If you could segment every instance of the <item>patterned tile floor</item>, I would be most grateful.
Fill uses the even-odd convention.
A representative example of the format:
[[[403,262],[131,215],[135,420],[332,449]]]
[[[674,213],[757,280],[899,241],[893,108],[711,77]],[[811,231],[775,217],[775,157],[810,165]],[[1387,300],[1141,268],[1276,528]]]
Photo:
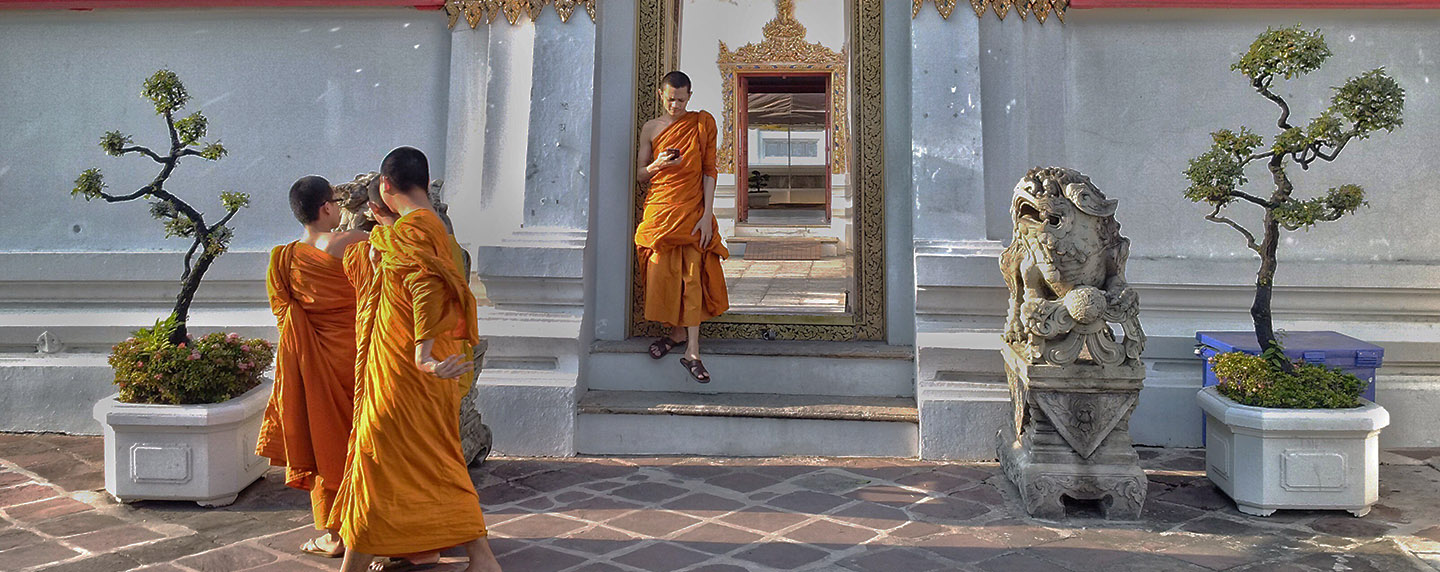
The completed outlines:
[[[1244,516],[1203,477],[1201,450],[1140,449],[1152,483],[1143,521],[1116,524],[1079,515],[1065,522],[1038,521],[1016,512],[1012,490],[992,463],[955,464],[896,459],[577,458],[573,459],[496,458],[471,471],[491,526],[493,547],[509,572],[837,570],[842,571],[1175,571],[1234,570],[1290,572],[1349,571],[1440,571],[1440,450],[1389,453],[1381,472],[1381,502],[1363,519],[1342,512],[1282,511],[1267,519]],[[336,570],[339,562],[296,554],[295,550],[312,532],[305,493],[284,488],[274,469],[227,508],[208,509],[180,502],[113,503],[102,491],[99,438],[0,433],[0,570],[108,572],[135,569],[151,571]],[[447,554],[439,570],[460,570],[459,554]]]
[[[846,308],[846,292],[851,289],[850,257],[842,256],[819,260],[748,260],[736,256],[723,262],[731,310],[735,311],[769,313],[833,313],[844,312]]]

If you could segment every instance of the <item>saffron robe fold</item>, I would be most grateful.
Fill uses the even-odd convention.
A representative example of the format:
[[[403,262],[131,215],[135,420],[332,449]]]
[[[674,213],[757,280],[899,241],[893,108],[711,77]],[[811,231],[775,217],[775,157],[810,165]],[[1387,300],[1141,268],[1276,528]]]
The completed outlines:
[[[481,508],[461,451],[458,414],[461,399],[469,389],[469,375],[443,380],[420,370],[413,359],[417,340],[434,339],[432,354],[438,360],[458,353],[468,358],[477,339],[475,299],[462,272],[462,253],[435,213],[420,209],[402,216],[393,226],[375,228],[367,246],[356,245],[346,252],[347,270],[357,285],[357,382],[354,429],[347,468],[331,517],[347,547],[364,553],[394,555],[440,550],[486,535]],[[378,264],[369,256],[371,250],[379,254]]]
[[[344,273],[341,260],[313,246],[296,241],[272,249],[266,287],[279,331],[274,385],[261,428],[256,454],[269,458],[271,465],[286,467],[286,485],[310,491],[316,527],[323,529],[343,476],[353,412],[355,337],[355,294]]]
[[[712,218],[713,237],[708,247],[700,247],[700,233],[693,231],[704,212],[703,177],[716,177],[716,126],[714,118],[707,111],[687,112],[652,139],[653,160],[671,148],[680,150],[680,164],[656,173],[651,179],[642,218],[636,230],[634,240],[645,286],[644,314],[646,319],[674,326],[697,326],[703,321],[719,315],[728,309],[728,296],[721,262],[730,255],[719,235],[717,222]]]

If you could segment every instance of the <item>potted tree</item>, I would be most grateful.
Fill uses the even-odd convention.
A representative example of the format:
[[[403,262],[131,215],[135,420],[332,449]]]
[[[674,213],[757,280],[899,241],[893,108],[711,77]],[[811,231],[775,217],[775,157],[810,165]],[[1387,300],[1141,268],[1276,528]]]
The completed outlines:
[[[160,172],[147,184],[128,194],[109,194],[100,169],[87,169],[77,179],[71,196],[104,200],[109,203],[150,200],[150,215],[163,222],[167,234],[192,240],[183,260],[180,290],[170,315],[115,345],[109,358],[119,392],[95,404],[94,414],[104,431],[106,491],[123,502],[146,499],[195,501],[206,507],[232,503],[238,493],[264,473],[268,466],[254,451],[259,427],[271,390],[263,375],[273,361],[273,346],[263,339],[244,340],[237,334],[213,333],[195,339],[186,328],[190,307],[204,274],[227,249],[234,232],[228,226],[239,210],[248,206],[248,194],[233,192],[219,193],[226,212],[219,220],[208,224],[204,215],[165,186],[180,161],[191,156],[213,161],[227,154],[220,142],[201,143],[207,132],[207,118],[199,112],[176,118],[190,97],[175,73],[161,69],[145,81],[142,93],[165,120],[169,137],[168,152],[159,152],[134,144],[129,136],[114,130],[103,135],[99,144],[109,156],[140,154],[159,164]]]
[[[769,183],[770,175],[753,169],[748,176],[748,186],[749,190],[747,194],[749,208],[767,208],[769,204],[771,195],[767,190]]]
[[[1207,475],[1248,514],[1267,515],[1281,508],[1336,508],[1362,516],[1378,498],[1378,433],[1388,422],[1388,412],[1361,396],[1367,385],[1353,371],[1372,374],[1379,361],[1378,348],[1335,333],[1294,332],[1278,337],[1273,325],[1271,304],[1281,230],[1292,231],[1343,218],[1366,204],[1362,187],[1345,183],[1317,196],[1299,199],[1286,169],[1295,165],[1306,170],[1318,161],[1333,162],[1349,144],[1401,126],[1405,90],[1381,68],[1362,73],[1335,89],[1329,106],[1306,125],[1292,125],[1290,104],[1273,89],[1276,79],[1290,80],[1318,69],[1331,54],[1320,31],[1307,31],[1298,26],[1264,31],[1231,68],[1245,75],[1256,93],[1278,106],[1277,130],[1269,144],[1247,127],[1215,131],[1211,148],[1188,163],[1186,198],[1211,208],[1205,219],[1235,229],[1260,259],[1251,314],[1255,331],[1236,333],[1200,332],[1201,354],[1207,358],[1207,385],[1197,397],[1206,416]],[[1232,205],[1253,205],[1262,210],[1261,232],[1254,232],[1227,214]],[[1264,164],[1271,180],[1269,195],[1245,192],[1247,167]],[[1337,353],[1347,354],[1352,372],[1326,368]]]

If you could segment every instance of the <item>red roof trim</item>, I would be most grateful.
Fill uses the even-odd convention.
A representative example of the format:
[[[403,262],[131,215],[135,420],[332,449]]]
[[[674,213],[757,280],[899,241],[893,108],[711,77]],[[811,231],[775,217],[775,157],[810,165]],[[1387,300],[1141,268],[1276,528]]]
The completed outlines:
[[[1440,0],[1070,0],[1069,9],[1142,8],[1190,8],[1213,9],[1230,8],[1253,9],[1440,9]]]
[[[210,8],[295,7],[409,7],[425,10],[440,9],[444,4],[443,0],[235,0],[209,0],[205,1],[183,0],[0,0],[0,10],[84,10],[107,9],[162,8]]]

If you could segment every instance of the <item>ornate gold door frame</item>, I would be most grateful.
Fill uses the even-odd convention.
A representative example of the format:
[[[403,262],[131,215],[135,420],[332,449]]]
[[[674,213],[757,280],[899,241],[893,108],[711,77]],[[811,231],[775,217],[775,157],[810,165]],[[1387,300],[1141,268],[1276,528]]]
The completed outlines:
[[[794,2],[779,3],[779,15],[764,26],[762,43],[744,45],[733,51],[721,40],[716,64],[721,76],[723,109],[721,127],[722,141],[718,149],[717,163],[721,173],[735,173],[735,152],[736,145],[738,72],[782,73],[787,72],[826,72],[830,73],[829,116],[833,124],[831,145],[833,155],[831,173],[844,174],[847,168],[849,140],[847,104],[847,48],[834,51],[817,42],[806,42],[806,30],[794,16]]]
[[[885,339],[883,137],[882,0],[850,0],[848,4],[848,63],[854,93],[848,115],[854,118],[848,167],[855,196],[854,251],[855,291],[851,293],[852,312],[844,315],[796,314],[788,315],[728,313],[702,325],[702,335],[709,338],[774,339],[849,341]],[[679,0],[639,0],[637,15],[636,149],[643,122],[662,113],[656,92],[662,74],[678,66],[678,24]],[[632,250],[631,260],[630,336],[657,336],[663,333],[661,325],[643,319],[643,286]],[[641,218],[646,190],[644,184],[636,184],[632,198],[631,232]],[[733,121],[732,107],[726,112]],[[733,81],[733,72],[726,81]]]

